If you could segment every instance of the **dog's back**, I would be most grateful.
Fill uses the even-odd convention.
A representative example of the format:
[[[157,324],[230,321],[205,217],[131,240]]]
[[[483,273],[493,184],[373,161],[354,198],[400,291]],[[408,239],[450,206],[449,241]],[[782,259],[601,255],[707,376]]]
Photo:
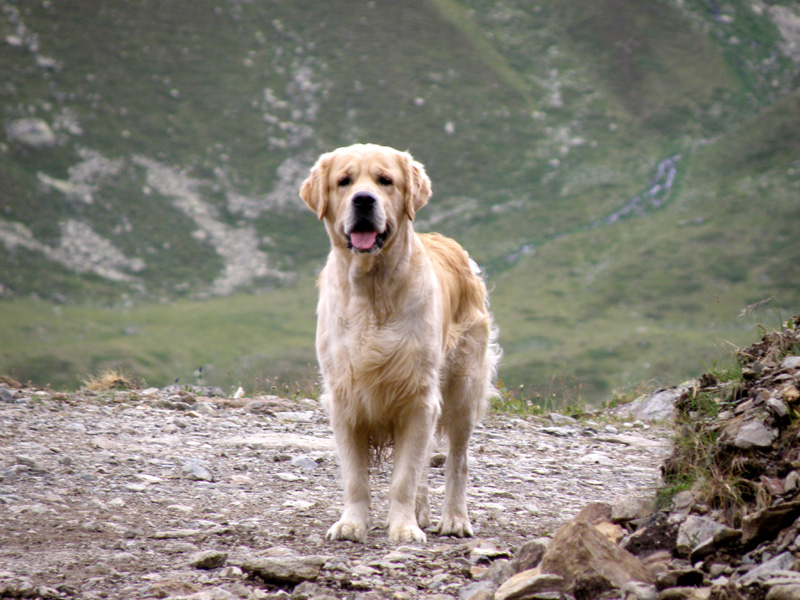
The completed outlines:
[[[467,331],[484,325],[488,336],[491,320],[488,310],[487,293],[485,285],[479,274],[475,272],[467,252],[455,241],[436,233],[419,235],[433,266],[442,289],[445,334],[445,350],[450,351],[457,344],[458,340]]]
[[[435,233],[419,235],[436,272],[443,298],[445,358],[441,375],[442,392],[444,403],[444,421],[459,420],[447,414],[452,412],[465,409],[479,418],[483,415],[489,398],[498,394],[491,383],[502,353],[497,342],[497,332],[493,325],[489,310],[486,286],[475,264],[469,257],[467,252],[454,240]],[[473,400],[465,402],[463,392],[467,381],[473,389],[467,395]]]

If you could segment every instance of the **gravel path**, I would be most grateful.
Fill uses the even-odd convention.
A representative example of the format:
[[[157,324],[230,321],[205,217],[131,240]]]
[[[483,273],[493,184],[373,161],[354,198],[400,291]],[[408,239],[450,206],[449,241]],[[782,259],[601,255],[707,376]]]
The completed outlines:
[[[389,464],[373,469],[374,526],[365,545],[324,540],[326,528],[338,518],[341,496],[338,466],[326,417],[314,400],[287,401],[273,396],[231,400],[158,389],[130,392],[63,394],[32,389],[0,390],[0,597],[87,598],[141,598],[190,597],[195,599],[348,597],[364,600],[376,598],[458,598],[467,586],[501,568],[513,551],[529,539],[550,535],[585,504],[652,489],[668,447],[668,432],[654,426],[597,420],[576,421],[555,414],[551,419],[492,414],[477,430],[471,444],[470,510],[477,538],[466,540],[429,536],[427,545],[394,547],[385,540]],[[444,471],[439,454],[431,471],[431,496],[435,522],[443,495]],[[255,577],[253,564],[271,558],[296,571],[285,577]],[[311,568],[311,575],[301,577],[302,568]],[[297,579],[314,579],[295,587]]]

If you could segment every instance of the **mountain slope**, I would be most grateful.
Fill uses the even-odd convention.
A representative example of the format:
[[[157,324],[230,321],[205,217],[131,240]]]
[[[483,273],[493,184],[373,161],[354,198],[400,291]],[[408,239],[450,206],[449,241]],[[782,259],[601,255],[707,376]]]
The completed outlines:
[[[313,336],[282,353],[280,323],[310,320],[311,281],[327,250],[327,236],[296,196],[299,185],[319,152],[357,141],[372,141],[410,150],[425,165],[434,182],[434,198],[418,217],[417,227],[457,237],[487,269],[506,353],[502,375],[509,386],[568,387],[594,400],[629,382],[683,378],[720,338],[743,341],[749,328],[734,317],[744,305],[769,297],[786,311],[797,304],[797,253],[791,230],[797,216],[797,113],[796,11],[788,4],[759,4],[617,0],[562,2],[415,0],[411,2],[191,2],[21,3],[2,0],[0,22],[0,115],[7,135],[0,142],[0,312],[13,344],[0,355],[0,367],[36,381],[68,384],[79,373],[119,364],[150,379],[188,377],[200,365],[221,384],[268,376],[274,360],[300,373],[313,359]],[[123,307],[169,331],[170,344],[155,335],[115,339],[113,331],[76,333],[72,323],[114,322],[115,312],[96,318],[79,305]],[[227,320],[251,302],[240,294],[256,292],[269,317],[233,333]],[[18,137],[15,126],[51,128],[49,142],[37,145]],[[174,311],[198,310],[203,322],[173,318],[167,303],[186,298]],[[47,323],[46,344],[30,343],[36,322]],[[199,331],[215,341],[211,350],[197,341]],[[66,303],[54,320],[48,302]],[[34,295],[46,301],[32,304],[22,300]]]

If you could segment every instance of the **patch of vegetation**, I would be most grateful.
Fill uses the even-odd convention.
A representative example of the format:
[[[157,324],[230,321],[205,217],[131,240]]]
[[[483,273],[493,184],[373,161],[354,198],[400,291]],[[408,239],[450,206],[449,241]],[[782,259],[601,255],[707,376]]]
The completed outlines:
[[[126,376],[115,370],[105,370],[97,376],[89,375],[82,383],[82,388],[90,391],[99,392],[103,392],[115,390],[133,390],[138,388],[139,386],[135,384]]]
[[[783,485],[768,487],[765,482],[770,480],[779,481],[788,469],[790,450],[797,434],[797,415],[793,404],[799,395],[793,387],[787,388],[779,375],[781,371],[780,364],[788,349],[796,349],[799,339],[795,327],[800,317],[795,317],[780,331],[766,332],[761,341],[745,349],[731,353],[730,363],[733,368],[715,370],[702,376],[695,387],[686,391],[676,404],[676,430],[672,453],[662,468],[664,484],[657,492],[657,500],[661,507],[668,506],[675,494],[690,489],[695,502],[721,511],[729,523],[737,526],[744,515],[771,505],[774,495],[782,495]],[[740,435],[746,427],[761,427],[767,440]]]
[[[529,396],[523,386],[515,389],[509,389],[501,378],[495,383],[500,395],[491,399],[490,410],[497,413],[506,414],[545,416],[553,412],[577,418],[586,414],[587,405],[578,392],[576,395],[553,393],[543,396],[537,393]]]

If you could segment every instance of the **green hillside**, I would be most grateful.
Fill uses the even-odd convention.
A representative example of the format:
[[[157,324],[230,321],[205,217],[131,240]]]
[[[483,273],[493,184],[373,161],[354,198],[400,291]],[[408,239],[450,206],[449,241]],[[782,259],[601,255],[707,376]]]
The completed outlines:
[[[508,388],[523,386],[532,395],[567,394],[597,401],[624,387],[673,383],[695,374],[696,365],[726,344],[752,341],[754,321],[777,321],[800,306],[800,249],[794,230],[800,216],[800,105],[797,4],[634,0],[575,1],[474,0],[222,2],[0,2],[0,121],[0,321],[4,336],[0,370],[33,382],[75,387],[80,376],[116,365],[154,385],[192,380],[201,365],[208,384],[256,386],[256,381],[307,378],[313,362],[313,279],[328,249],[324,230],[297,197],[297,188],[320,152],[361,140],[408,149],[425,164],[435,186],[432,201],[418,216],[418,228],[455,236],[487,270],[505,354],[501,375]],[[18,138],[14,128],[33,119],[48,124],[53,136],[38,144]],[[767,312],[740,319],[739,310],[768,297]]]

